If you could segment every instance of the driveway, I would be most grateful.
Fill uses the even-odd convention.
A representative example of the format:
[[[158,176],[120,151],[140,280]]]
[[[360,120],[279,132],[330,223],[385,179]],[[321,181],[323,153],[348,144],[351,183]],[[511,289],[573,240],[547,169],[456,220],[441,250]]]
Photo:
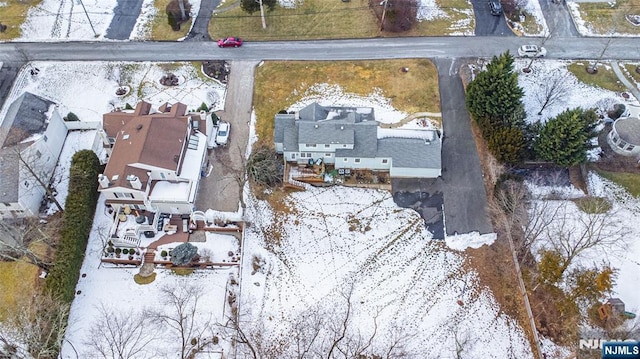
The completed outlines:
[[[105,38],[117,40],[125,40],[129,39],[131,33],[136,23],[137,19],[140,14],[142,4],[142,0],[118,0],[117,6],[114,9],[114,15],[108,28],[105,34]]]
[[[516,36],[507,25],[504,15],[497,16],[491,15],[489,6],[487,0],[472,0],[472,3],[474,10],[476,24],[475,31],[475,36]]]
[[[435,179],[392,179],[392,189],[394,201],[400,207],[413,209],[424,219],[426,228],[433,234],[433,239],[444,239],[444,219],[442,211],[443,209],[443,182],[441,178]]]
[[[220,4],[220,0],[207,0],[201,1],[198,14],[194,20],[193,25],[191,29],[186,38],[186,40],[197,41],[207,41],[212,40],[208,32],[208,26],[214,11]]]
[[[487,210],[487,202],[480,163],[471,128],[470,118],[465,106],[465,94],[461,79],[458,73],[459,64],[456,60],[434,59],[438,70],[443,128],[442,161],[442,189],[444,196],[444,210],[447,235],[462,234],[477,231],[481,234],[493,232]]]
[[[221,211],[230,211],[234,212],[238,210],[243,188],[245,171],[244,167],[246,150],[249,136],[249,127],[251,116],[252,106],[253,84],[255,71],[258,61],[232,61],[225,99],[225,109],[216,113],[221,119],[231,124],[228,146],[215,148],[209,152],[209,160],[214,169],[209,176],[202,179],[196,200],[196,209],[204,211],[209,208]]]
[[[0,109],[2,109],[5,104],[5,102],[11,91],[11,89],[19,71],[25,63],[23,62],[0,62]],[[1,118],[0,122],[2,122]]]
[[[551,0],[539,0],[539,3],[549,30],[551,36],[558,37],[576,37],[581,36],[577,30],[574,23],[565,1],[561,1],[560,3],[555,3]]]

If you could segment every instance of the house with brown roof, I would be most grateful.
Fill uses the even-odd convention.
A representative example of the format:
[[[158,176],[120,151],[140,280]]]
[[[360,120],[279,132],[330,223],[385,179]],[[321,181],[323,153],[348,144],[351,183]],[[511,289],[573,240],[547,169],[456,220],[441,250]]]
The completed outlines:
[[[187,114],[187,105],[180,103],[162,105],[157,111],[153,111],[150,104],[144,101],[139,103],[133,111],[115,111],[103,115],[103,142],[107,150],[109,159],[104,172],[98,177],[99,189],[106,198],[106,204],[111,207],[118,213],[122,210],[173,214],[174,215],[192,213],[200,177],[206,165],[207,143],[207,129],[213,129],[212,120],[203,114]]]

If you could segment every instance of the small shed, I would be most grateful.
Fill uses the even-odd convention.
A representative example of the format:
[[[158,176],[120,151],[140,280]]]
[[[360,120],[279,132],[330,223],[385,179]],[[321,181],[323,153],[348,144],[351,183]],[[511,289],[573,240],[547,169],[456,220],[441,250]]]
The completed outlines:
[[[640,119],[637,117],[623,117],[625,118],[620,118],[613,123],[612,128],[607,137],[607,140],[611,148],[618,154],[626,156],[640,156]]]

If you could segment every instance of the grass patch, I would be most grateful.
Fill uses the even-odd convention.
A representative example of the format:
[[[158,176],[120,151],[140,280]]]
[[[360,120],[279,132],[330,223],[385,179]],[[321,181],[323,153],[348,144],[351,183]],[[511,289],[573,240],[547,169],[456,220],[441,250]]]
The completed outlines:
[[[21,30],[20,26],[25,18],[29,8],[34,7],[40,4],[43,0],[2,0],[0,3],[4,3],[4,6],[0,6],[0,22],[8,27],[5,32],[0,33],[0,41],[12,40],[19,37],[21,34]]]
[[[188,268],[171,268],[172,272],[177,275],[182,276],[187,276],[193,273],[194,271],[194,269]]]
[[[579,209],[584,212],[590,214],[600,214],[607,213],[612,207],[611,203],[605,198],[601,197],[584,197],[580,198],[577,198],[573,200]]]
[[[636,85],[640,84],[640,73],[636,72],[636,68],[640,67],[640,64],[630,64],[626,63],[628,64],[624,64],[624,68],[625,68],[629,75],[635,82]]]
[[[209,24],[209,32],[212,38],[221,38],[231,36],[238,36],[252,40],[301,39],[370,38],[380,36],[399,36],[395,33],[380,33],[380,26],[376,16],[365,0],[348,2],[321,0],[306,0],[293,9],[282,8],[278,6],[272,11],[265,11],[267,28],[263,30],[259,12],[248,14],[239,7],[230,8],[226,11],[214,14]],[[465,0],[439,0],[438,5],[449,17],[419,23],[411,30],[400,35],[405,36],[444,35],[462,31],[456,24],[463,23],[465,19],[470,17],[471,5]],[[474,22],[470,20],[470,24],[463,25],[473,32]]]
[[[640,174],[623,172],[613,172],[597,170],[598,174],[611,181],[625,188],[629,193],[635,197],[640,196]]]
[[[135,273],[134,278],[135,283],[140,284],[138,285],[143,285],[152,283],[156,278],[156,273],[154,272],[149,276],[145,277]]]
[[[22,304],[28,302],[32,296],[38,293],[38,277],[39,271],[37,266],[21,261],[13,262],[0,262],[0,321],[6,318],[7,313],[16,311],[20,308]]]
[[[157,13],[152,23],[151,38],[153,40],[175,41],[186,36],[189,31],[193,19],[191,19],[181,25],[180,31],[174,31],[168,23],[168,18],[166,14],[166,8],[170,1],[171,0],[155,0],[153,5],[157,8]]]
[[[590,28],[594,32],[601,35],[609,35],[614,32],[618,33],[640,35],[640,27],[632,25],[624,16],[628,14],[640,14],[638,10],[640,6],[640,0],[617,0],[613,6],[609,3],[580,3],[578,9],[580,16],[586,23],[585,25]]]
[[[600,65],[596,74],[589,74],[586,70],[587,63],[583,62],[575,62],[568,65],[568,70],[578,78],[582,83],[616,92],[623,92],[627,91],[626,87],[621,83],[615,73],[610,68]]]
[[[311,86],[322,83],[341,86],[344,92],[365,96],[370,94],[374,89],[378,89],[382,96],[389,98],[393,107],[409,114],[417,112],[440,112],[440,104],[437,71],[433,63],[425,59],[343,62],[339,61],[325,62],[266,62],[256,70],[254,93],[254,104],[257,117],[256,129],[259,140],[255,147],[262,145],[273,147],[273,117],[279,111],[288,107],[308,95],[308,91]],[[408,67],[409,71],[404,73],[400,70],[404,67]]]

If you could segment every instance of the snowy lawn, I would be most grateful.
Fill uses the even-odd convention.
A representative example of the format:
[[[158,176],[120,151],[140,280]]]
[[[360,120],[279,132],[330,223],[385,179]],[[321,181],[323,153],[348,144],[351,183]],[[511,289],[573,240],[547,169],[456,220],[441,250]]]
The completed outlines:
[[[141,100],[149,102],[154,109],[166,102],[172,103],[179,102],[185,103],[189,110],[196,110],[202,103],[206,103],[214,111],[224,108],[224,98],[225,86],[216,81],[203,76],[197,63],[182,63],[160,64],[156,63],[86,62],[33,62],[30,66],[40,69],[38,75],[32,76],[28,65],[19,74],[3,108],[0,112],[0,117],[4,116],[10,103],[26,91],[42,96],[59,104],[58,111],[64,117],[69,112],[75,113],[82,122],[102,121],[102,115],[117,108],[124,108],[127,103],[134,107]],[[168,72],[174,73],[180,80],[179,85],[174,87],[163,86],[158,81]],[[126,86],[131,90],[124,96],[117,96],[115,92],[119,86]]]
[[[554,117],[565,110],[578,107],[605,110],[609,109],[616,103],[639,103],[635,98],[625,99],[619,93],[591,86],[579,81],[567,68],[569,61],[544,60],[534,60],[531,66],[532,70],[529,74],[521,70],[529,65],[532,60],[516,59],[515,68],[518,74],[518,85],[524,89],[525,95],[523,99],[528,122],[545,121]],[[540,116],[538,114],[547,99],[551,99]]]
[[[640,199],[633,197],[621,187],[601,177],[594,172],[590,172],[587,181],[590,196],[607,198],[613,206],[606,214],[607,218],[606,223],[602,230],[602,234],[611,238],[622,235],[622,239],[615,245],[598,246],[585,251],[575,260],[570,269],[580,265],[589,267],[606,263],[619,270],[617,280],[613,289],[613,297],[618,297],[626,303],[626,310],[640,315],[640,293],[637,289],[637,284],[640,280],[640,242],[636,239],[640,237],[640,225],[636,219],[640,211]],[[578,233],[591,218],[579,209],[571,199],[582,197],[579,190],[575,189],[564,193],[556,192],[556,196],[565,200],[547,201],[548,209],[544,215],[555,214],[550,226],[554,227],[564,225],[568,228],[572,228]],[[536,198],[541,198],[548,192],[544,189],[529,183],[529,187]],[[546,235],[540,247],[545,247]]]
[[[640,36],[640,26],[636,25],[632,23],[640,24],[640,14],[637,10],[640,3],[638,0],[626,1],[596,2],[590,3],[586,2],[580,3],[573,1],[567,1],[567,5],[577,29],[582,36],[623,37],[635,37]]]
[[[469,357],[480,358],[531,357],[530,347],[520,327],[510,318],[502,313],[488,290],[478,286],[476,274],[463,269],[464,255],[449,249],[441,241],[433,241],[422,220],[414,211],[397,207],[389,192],[339,187],[321,188],[290,194],[285,201],[291,211],[274,213],[267,202],[248,197],[247,216],[251,223],[245,234],[245,258],[242,279],[242,311],[253,327],[263,328],[268,338],[289,338],[293,324],[306,309],[322,313],[333,313],[329,320],[341,322],[347,297],[351,299],[352,315],[349,321],[350,332],[366,337],[372,333],[376,316],[377,336],[373,351],[382,351],[398,332],[411,337],[403,346],[417,358],[443,358],[455,356],[455,339],[463,341],[464,351]]]
[[[204,333],[210,338],[218,332],[214,324],[224,322],[226,307],[226,289],[228,280],[232,277],[237,277],[238,268],[211,270],[198,270],[187,276],[176,275],[171,270],[157,269],[155,281],[149,284],[139,285],[134,282],[134,275],[138,273],[139,268],[120,268],[107,265],[101,265],[100,261],[103,251],[102,236],[111,223],[111,219],[104,210],[103,198],[101,198],[81,271],[82,275],[76,287],[77,294],[72,305],[67,333],[62,352],[62,358],[75,358],[74,348],[82,358],[97,358],[95,351],[91,346],[93,339],[90,334],[90,330],[98,322],[105,319],[100,315],[100,308],[104,306],[114,317],[123,314],[133,318],[145,311],[170,312],[172,307],[163,303],[163,290],[178,285],[197,285],[201,295],[197,306],[195,324],[196,328],[207,328]],[[144,332],[152,334],[155,339],[135,358],[174,358],[179,351],[178,336],[164,325],[153,322]],[[213,243],[192,243],[210,249],[217,248],[214,253],[221,256],[220,251],[227,248],[218,247]],[[221,340],[219,344],[209,349],[229,351],[228,342]],[[216,235],[210,238],[216,242],[222,239]]]

